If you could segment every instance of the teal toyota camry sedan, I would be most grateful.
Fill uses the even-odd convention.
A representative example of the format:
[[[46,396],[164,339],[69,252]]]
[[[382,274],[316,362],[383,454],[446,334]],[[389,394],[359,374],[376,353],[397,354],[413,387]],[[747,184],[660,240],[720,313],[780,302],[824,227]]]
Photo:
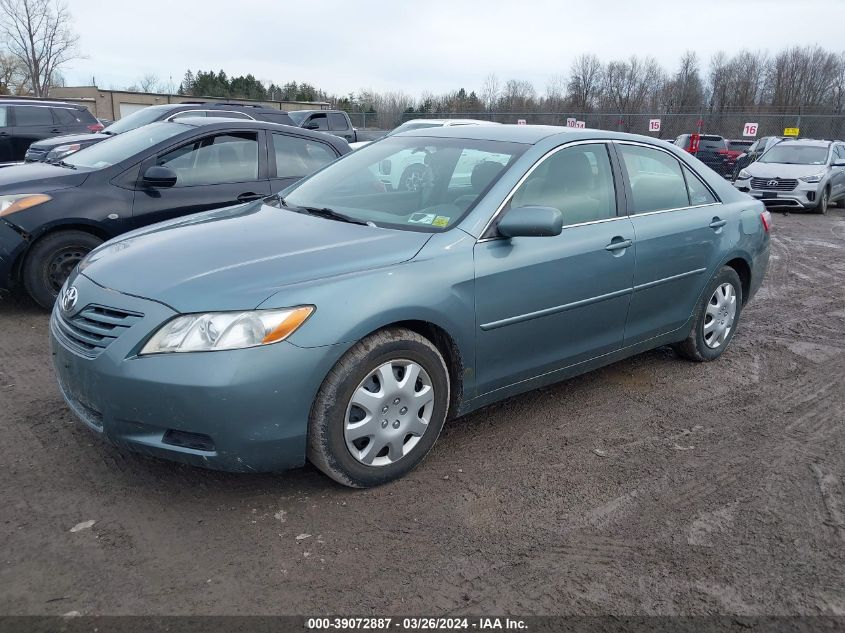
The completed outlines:
[[[694,361],[713,361],[726,351],[740,324],[742,309],[760,287],[768,265],[771,217],[763,206],[681,149],[651,138],[597,130],[502,125],[430,128],[394,135],[348,155],[274,197],[146,227],[103,244],[82,260],[62,288],[51,317],[51,350],[60,388],[70,408],[90,429],[121,448],[201,466],[236,471],[268,471],[300,466],[307,459],[336,481],[356,488],[377,485],[402,476],[421,462],[437,440],[445,421],[496,401],[600,367],[657,346],[672,345],[679,355]],[[421,165],[418,187],[393,190],[382,177],[411,156]]]

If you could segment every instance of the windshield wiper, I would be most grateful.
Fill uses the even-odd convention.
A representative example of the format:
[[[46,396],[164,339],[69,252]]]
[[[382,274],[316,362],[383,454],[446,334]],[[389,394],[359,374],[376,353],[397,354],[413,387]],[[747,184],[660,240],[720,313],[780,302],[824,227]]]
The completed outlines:
[[[295,208],[301,209],[308,214],[334,220],[367,226],[370,223],[345,215],[327,207],[320,208],[316,207],[301,206]],[[283,205],[287,206],[282,198],[279,198]]]
[[[76,166],[68,163],[64,161],[59,161],[52,164],[62,167],[68,168],[74,170],[78,169],[77,168]]]

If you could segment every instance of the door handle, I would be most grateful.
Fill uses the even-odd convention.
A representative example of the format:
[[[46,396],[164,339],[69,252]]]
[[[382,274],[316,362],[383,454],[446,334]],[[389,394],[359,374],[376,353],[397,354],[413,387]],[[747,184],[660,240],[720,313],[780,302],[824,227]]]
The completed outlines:
[[[628,248],[632,246],[632,240],[628,239],[627,240],[620,237],[615,237],[611,243],[606,246],[605,249],[612,252]]]
[[[237,198],[238,202],[249,202],[255,200],[266,197],[262,194],[258,194],[251,192],[241,193]]]
[[[723,220],[718,217],[714,217],[708,226],[713,229],[719,229],[727,224],[727,220]]]
[[[60,133],[61,131],[61,130],[57,128],[53,128],[51,131],[51,133]]]

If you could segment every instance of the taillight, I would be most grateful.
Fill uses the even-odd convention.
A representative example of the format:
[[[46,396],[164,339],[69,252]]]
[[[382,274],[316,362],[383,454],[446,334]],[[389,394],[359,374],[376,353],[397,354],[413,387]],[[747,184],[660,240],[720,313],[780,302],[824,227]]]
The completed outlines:
[[[88,125],[87,127],[89,131],[93,133],[97,133],[103,130],[104,129],[104,125],[98,122],[98,123]]]
[[[770,211],[764,210],[760,215],[763,226],[766,233],[769,232],[772,225],[772,217]]]

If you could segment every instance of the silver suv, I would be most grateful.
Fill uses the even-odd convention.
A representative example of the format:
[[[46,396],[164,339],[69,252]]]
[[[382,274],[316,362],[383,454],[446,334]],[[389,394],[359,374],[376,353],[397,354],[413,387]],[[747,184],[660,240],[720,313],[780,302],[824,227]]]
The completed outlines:
[[[739,189],[764,202],[767,207],[776,207],[806,209],[825,214],[829,205],[845,197],[845,143],[813,140],[788,140],[778,143],[769,149],[756,161],[740,171],[734,184]]]

